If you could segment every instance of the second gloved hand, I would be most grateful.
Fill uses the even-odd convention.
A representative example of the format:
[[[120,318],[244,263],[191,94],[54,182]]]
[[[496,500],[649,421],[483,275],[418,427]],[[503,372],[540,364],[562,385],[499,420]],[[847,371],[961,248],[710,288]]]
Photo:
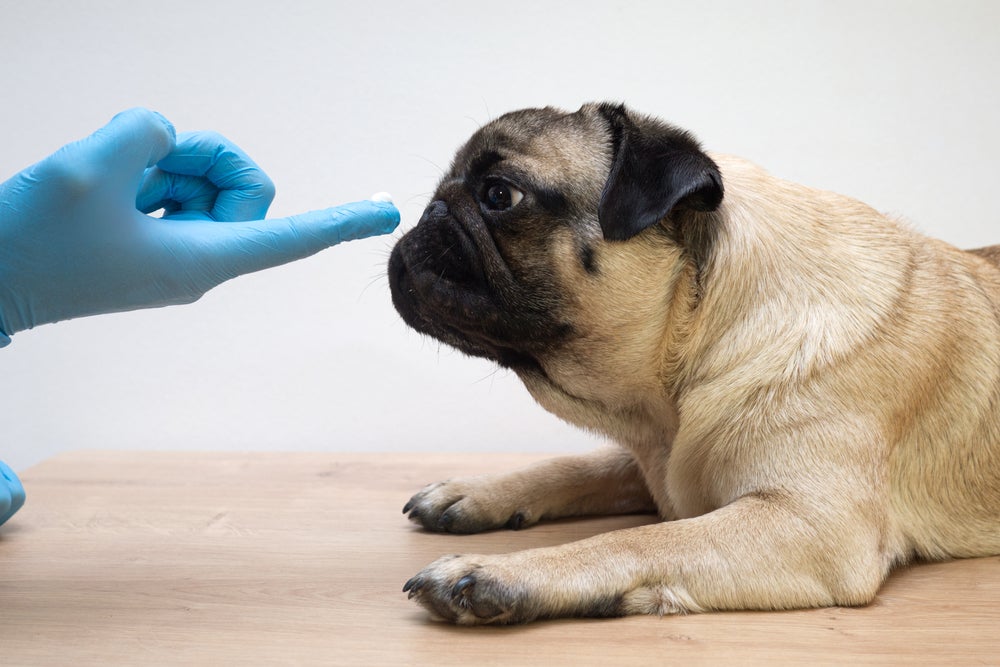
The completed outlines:
[[[123,112],[91,136],[67,146],[0,185],[0,348],[9,342],[9,335],[41,324],[88,315],[192,302],[217,285],[236,276],[305,257],[340,242],[393,231],[399,221],[399,212],[391,203],[364,201],[281,219],[263,220],[275,192],[269,178],[237,147],[216,133],[175,134],[172,125],[161,116],[142,108]],[[163,207],[163,219],[146,215]]]
[[[25,500],[25,492],[23,486],[14,471],[0,460],[0,526],[4,523],[20,509]]]

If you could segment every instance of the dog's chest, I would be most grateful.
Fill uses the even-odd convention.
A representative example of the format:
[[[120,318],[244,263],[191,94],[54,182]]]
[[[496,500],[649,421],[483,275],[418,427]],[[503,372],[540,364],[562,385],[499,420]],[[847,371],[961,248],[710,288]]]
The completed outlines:
[[[674,514],[673,518],[681,519],[699,516],[715,510],[728,502],[732,495],[731,463],[716,461],[718,453],[708,446],[679,440],[674,443],[661,475],[655,480],[648,480],[648,484],[659,483],[663,488],[662,492],[669,500],[669,504]]]
[[[730,475],[720,468],[707,451],[679,443],[674,438],[641,440],[619,440],[632,454],[638,463],[644,479],[662,517],[669,520],[695,517],[713,511],[727,502],[731,485]]]

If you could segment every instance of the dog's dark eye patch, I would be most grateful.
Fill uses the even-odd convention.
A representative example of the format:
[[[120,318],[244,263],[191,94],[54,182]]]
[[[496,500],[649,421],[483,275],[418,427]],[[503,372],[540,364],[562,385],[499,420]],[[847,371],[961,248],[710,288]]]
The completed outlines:
[[[554,215],[561,215],[567,211],[568,205],[566,198],[560,191],[544,187],[532,187],[531,190],[542,207]]]
[[[595,249],[591,246],[587,245],[582,247],[580,250],[580,260],[586,272],[592,275],[598,274],[598,268]]]
[[[491,150],[480,154],[472,161],[466,173],[466,180],[470,183],[478,183],[482,182],[493,167],[503,160],[502,154]]]
[[[503,156],[496,150],[488,150],[478,155],[469,165],[465,173],[465,181],[476,191],[491,177],[509,181],[524,190],[530,191],[541,206],[548,212],[554,215],[561,215],[567,212],[569,206],[565,195],[558,190],[539,185],[532,180],[529,175],[510,168],[497,168],[504,160]]]

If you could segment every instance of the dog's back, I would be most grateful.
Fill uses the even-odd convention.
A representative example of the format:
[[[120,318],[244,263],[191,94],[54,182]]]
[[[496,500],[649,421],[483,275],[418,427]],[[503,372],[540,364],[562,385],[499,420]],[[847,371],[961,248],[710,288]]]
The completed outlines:
[[[1000,268],[1000,245],[994,245],[985,247],[967,250],[970,253],[983,258]]]
[[[871,450],[886,458],[892,508],[889,533],[899,540],[891,550],[895,559],[983,556],[1000,553],[1000,245],[965,251],[923,236],[852,199],[786,182],[741,159],[715,155],[728,185],[722,208],[727,224],[715,245],[718,257],[701,312],[726,315],[738,308],[752,328],[737,329],[715,320],[699,329],[717,338],[726,330],[737,336],[692,357],[726,379],[722,386],[748,388],[761,384],[775,388],[754,414],[767,416],[752,427],[737,403],[722,407],[722,398],[743,395],[707,386],[713,393],[698,394],[703,415],[739,414],[728,434],[736,438],[740,428],[761,439],[767,426],[782,418],[780,396],[804,396],[808,405],[841,402],[845,415],[855,409],[868,423]],[[794,336],[782,336],[789,319],[770,315],[771,303],[782,303],[784,314],[799,314]],[[865,467],[845,446],[839,450],[846,466]],[[718,360],[708,355],[748,350]]]

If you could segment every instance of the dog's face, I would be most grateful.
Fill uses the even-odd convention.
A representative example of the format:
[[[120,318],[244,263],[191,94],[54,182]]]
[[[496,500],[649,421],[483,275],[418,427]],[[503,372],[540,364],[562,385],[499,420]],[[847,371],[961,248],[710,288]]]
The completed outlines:
[[[711,215],[723,197],[722,179],[715,164],[687,133],[613,105],[588,105],[573,114],[546,108],[508,113],[480,129],[457,154],[420,221],[394,248],[388,267],[394,305],[408,324],[469,354],[486,357],[525,376],[543,376],[567,391],[586,392],[594,383],[592,374],[629,373],[629,358],[639,365],[651,365],[669,323],[661,321],[670,309],[673,288],[682,271],[697,271],[711,250]]]

